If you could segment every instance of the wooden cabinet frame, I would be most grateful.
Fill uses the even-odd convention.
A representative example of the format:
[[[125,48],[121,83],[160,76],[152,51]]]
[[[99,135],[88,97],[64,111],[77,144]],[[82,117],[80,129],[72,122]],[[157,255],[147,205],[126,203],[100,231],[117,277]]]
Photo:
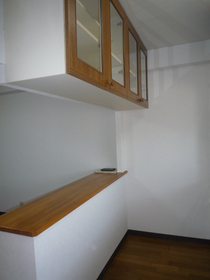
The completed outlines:
[[[94,84],[101,87],[101,84],[105,83],[105,78],[106,70],[104,66],[104,61],[106,56],[107,56],[106,52],[106,48],[102,48],[102,72],[98,71],[84,62],[77,58],[77,45],[76,14],[76,0],[65,0],[65,21],[66,43],[66,72],[81,79]],[[103,28],[104,30],[103,17],[102,19],[102,34],[105,34]],[[102,47],[105,41],[102,35]],[[101,9],[105,8],[103,5]],[[102,6],[104,2],[102,1]]]
[[[141,95],[141,75],[140,50],[142,50],[147,57],[147,52],[136,31],[135,30],[118,0],[101,0],[101,26],[102,58],[102,72],[95,69],[86,63],[77,58],[77,40],[76,11],[76,0],[65,0],[65,22],[66,44],[66,73],[90,83],[126,99],[147,108],[148,106],[148,100],[143,99]],[[112,79],[111,58],[111,44],[110,21],[110,1],[118,12],[123,21],[123,38],[124,48],[123,52],[124,62],[124,87]],[[138,77],[138,94],[133,93],[130,89],[129,60],[129,39],[128,35],[129,30],[137,41]]]
[[[138,89],[137,94],[136,94],[130,90],[130,78],[129,80],[129,84],[127,89],[128,91],[128,99],[137,103],[146,108],[148,108],[148,90],[147,71],[147,51],[144,45],[138,35],[136,31],[133,27],[129,19],[127,19],[127,24],[128,24],[126,32],[127,32],[127,39],[126,43],[127,47],[126,48],[126,52],[128,55],[128,61],[129,59],[129,40],[128,36],[130,31],[137,43],[137,63],[138,61],[137,68],[138,68],[137,73],[138,73],[137,84]],[[146,59],[146,85],[147,99],[142,98],[141,91],[141,49],[145,55]],[[127,73],[128,78],[129,76],[129,66],[128,64]]]
[[[144,46],[140,45],[139,49],[139,53],[140,61],[141,59],[141,50],[144,53],[145,57],[145,61],[146,77],[146,99],[145,99],[141,97],[142,99],[142,106],[145,106],[143,107],[148,108],[148,75],[147,60],[147,50],[142,47]],[[141,60],[140,62],[139,61],[140,69],[140,87],[141,85],[141,73],[142,71],[141,66]]]
[[[123,51],[124,69],[124,86],[121,85],[112,79],[111,67],[111,50],[110,52],[110,78],[113,85],[112,90],[117,94],[127,98],[127,91],[128,79],[127,75],[126,70],[128,66],[128,61],[126,55],[126,45],[125,47],[126,39],[126,16],[124,11],[118,0],[110,0],[106,1],[109,7],[109,21],[110,19],[110,3],[112,3],[116,10],[117,10],[123,21],[123,44],[124,46]],[[111,40],[110,43],[108,47],[111,49]],[[109,31],[110,29],[110,24],[109,26]],[[109,36],[110,38],[112,37],[110,36]]]

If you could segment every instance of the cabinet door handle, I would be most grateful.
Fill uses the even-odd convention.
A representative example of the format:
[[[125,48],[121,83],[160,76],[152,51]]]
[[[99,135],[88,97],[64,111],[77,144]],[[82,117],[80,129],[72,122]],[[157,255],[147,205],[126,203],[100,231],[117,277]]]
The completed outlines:
[[[109,86],[113,87],[113,83],[112,81],[109,85]]]
[[[142,98],[136,100],[139,102],[144,102],[144,99]]]
[[[106,78],[105,85],[106,86],[110,85],[109,84],[108,78],[107,80]]]

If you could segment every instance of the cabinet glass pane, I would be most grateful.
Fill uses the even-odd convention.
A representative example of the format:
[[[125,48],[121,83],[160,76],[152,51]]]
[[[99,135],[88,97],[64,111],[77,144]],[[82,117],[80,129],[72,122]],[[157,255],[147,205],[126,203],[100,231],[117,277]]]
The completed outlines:
[[[138,94],[137,79],[137,43],[135,39],[129,30],[129,63],[130,81],[130,89],[133,93]]]
[[[146,57],[143,51],[141,49],[141,83],[142,99],[143,97],[146,101],[147,99],[147,94],[146,85],[147,87],[146,82]]]
[[[121,17],[111,2],[110,3],[110,16],[111,36],[111,53],[112,73],[112,79],[124,86],[124,61],[123,52],[124,54],[123,47],[123,21]]]
[[[102,66],[101,43],[101,15],[100,0],[76,0],[76,10],[77,32],[77,57],[97,70],[102,72]]]

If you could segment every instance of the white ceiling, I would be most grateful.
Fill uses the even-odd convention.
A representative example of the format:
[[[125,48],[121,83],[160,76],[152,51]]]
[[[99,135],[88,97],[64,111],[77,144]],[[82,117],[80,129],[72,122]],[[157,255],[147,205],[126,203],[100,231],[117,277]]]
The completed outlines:
[[[206,40],[210,39],[210,0],[119,0],[139,35],[148,50],[170,46]]]

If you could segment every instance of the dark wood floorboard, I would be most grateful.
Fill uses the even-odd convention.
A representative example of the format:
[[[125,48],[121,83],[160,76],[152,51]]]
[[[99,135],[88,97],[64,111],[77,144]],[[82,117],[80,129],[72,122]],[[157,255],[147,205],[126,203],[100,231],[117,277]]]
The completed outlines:
[[[205,280],[210,279],[210,246],[203,244],[195,244],[175,241],[173,240],[167,240],[156,238],[145,237],[133,235],[127,235],[126,239],[102,279],[105,280],[169,280],[182,280],[186,279],[195,280]]]

